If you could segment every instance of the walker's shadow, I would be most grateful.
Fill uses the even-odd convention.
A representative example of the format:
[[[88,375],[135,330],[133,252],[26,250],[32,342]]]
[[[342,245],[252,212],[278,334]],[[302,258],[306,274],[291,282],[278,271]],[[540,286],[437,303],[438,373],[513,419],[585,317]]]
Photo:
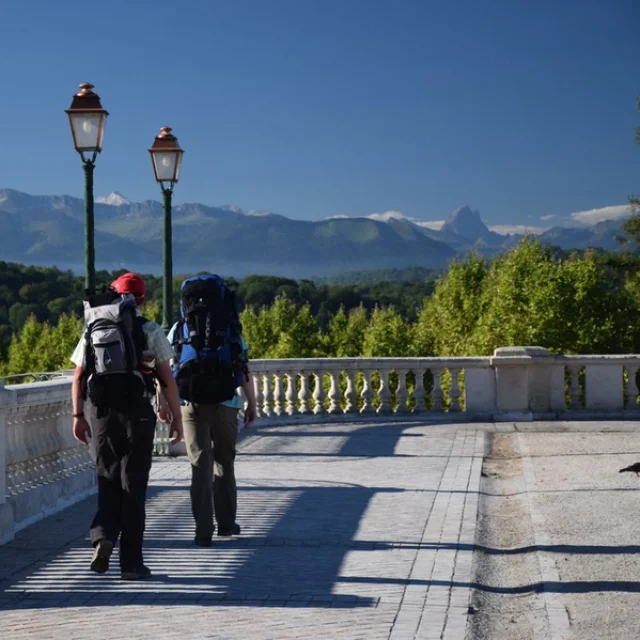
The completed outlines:
[[[90,554],[85,535],[71,537],[69,531],[61,532],[59,541],[51,540],[50,552],[21,566],[0,584],[0,608],[102,606],[159,602],[165,605],[179,605],[187,602],[208,605],[346,607],[375,607],[377,598],[359,596],[357,586],[352,591],[339,574],[345,557],[353,546],[353,538],[372,498],[376,493],[395,489],[349,485],[329,481],[320,486],[316,480],[308,487],[301,481],[293,486],[253,487],[240,490],[239,522],[243,525],[243,536],[230,540],[215,537],[213,548],[203,548],[192,545],[193,527],[187,485],[152,487],[149,492],[147,528],[145,536],[145,559],[154,572],[154,580],[130,584],[119,580],[116,553],[113,558],[111,571],[103,577],[88,572]],[[409,424],[355,428],[341,446],[339,455],[348,455],[352,452],[370,456],[390,456]],[[52,535],[46,519],[29,528],[29,535],[19,534],[14,542],[0,549],[0,565],[14,550]],[[65,511],[65,515],[87,525],[96,500],[92,498]],[[270,438],[269,429],[260,432],[261,440]],[[288,437],[305,438],[307,434],[302,432]]]

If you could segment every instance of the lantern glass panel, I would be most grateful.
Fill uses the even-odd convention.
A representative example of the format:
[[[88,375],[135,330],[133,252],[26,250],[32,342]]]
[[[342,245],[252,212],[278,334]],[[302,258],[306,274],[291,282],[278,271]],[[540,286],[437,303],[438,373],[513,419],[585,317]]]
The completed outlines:
[[[75,145],[79,151],[93,151],[101,149],[104,129],[104,113],[74,113],[70,115],[70,119]]]
[[[179,159],[180,154],[175,151],[154,151],[152,154],[157,181],[169,181],[176,182],[178,176],[180,160]]]

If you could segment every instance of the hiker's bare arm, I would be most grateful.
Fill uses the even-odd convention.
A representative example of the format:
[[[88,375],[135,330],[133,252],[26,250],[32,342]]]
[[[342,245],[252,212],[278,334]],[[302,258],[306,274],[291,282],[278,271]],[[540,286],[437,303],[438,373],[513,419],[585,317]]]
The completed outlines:
[[[76,367],[74,374],[72,386],[72,404],[73,414],[78,414],[83,412],[84,406],[84,401],[82,389],[82,379],[84,372],[84,367]]]
[[[183,431],[179,395],[176,383],[168,361],[156,364],[156,373],[162,384],[162,394],[169,406],[173,419],[171,424],[170,435],[176,434],[172,438],[172,443],[178,442],[182,439]]]
[[[157,400],[158,404],[157,411],[158,417],[163,423],[170,424],[172,420],[172,415],[170,410],[169,405],[163,393],[161,387],[160,389],[161,393],[157,394]]]
[[[88,443],[88,437],[91,433],[89,425],[83,413],[84,407],[83,377],[84,371],[83,367],[76,367],[74,374],[72,385],[72,402],[73,424],[73,435],[77,440],[86,444]]]
[[[247,406],[244,413],[244,419],[245,427],[251,427],[257,416],[257,409],[254,384],[253,375],[249,372],[247,372],[246,376],[243,377],[242,387],[247,398]]]

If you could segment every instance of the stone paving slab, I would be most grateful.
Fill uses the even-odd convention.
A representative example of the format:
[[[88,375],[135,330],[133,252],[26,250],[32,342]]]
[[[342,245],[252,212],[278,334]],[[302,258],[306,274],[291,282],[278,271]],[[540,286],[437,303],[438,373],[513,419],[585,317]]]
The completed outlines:
[[[550,620],[551,637],[575,640],[625,640],[640,637],[640,625],[637,620],[637,611],[640,604],[640,536],[638,530],[640,507],[640,479],[632,473],[619,474],[619,469],[640,460],[640,433],[619,432],[602,434],[550,434],[544,440],[522,433],[518,437],[521,452],[525,455],[527,487],[535,526],[539,532],[537,541]]]
[[[212,548],[200,548],[192,544],[193,527],[188,494],[190,468],[186,459],[158,460],[154,465],[149,495],[145,558],[155,577],[144,583],[122,582],[115,568],[102,577],[87,570],[91,554],[86,533],[96,498],[90,498],[19,533],[14,541],[0,548],[0,634],[3,640],[42,638],[157,638],[342,638],[346,639],[465,638],[471,584],[472,556],[485,432],[483,425],[434,425],[395,422],[384,424],[315,424],[263,427],[248,432],[241,441],[237,461],[241,535],[231,540],[215,538]]]

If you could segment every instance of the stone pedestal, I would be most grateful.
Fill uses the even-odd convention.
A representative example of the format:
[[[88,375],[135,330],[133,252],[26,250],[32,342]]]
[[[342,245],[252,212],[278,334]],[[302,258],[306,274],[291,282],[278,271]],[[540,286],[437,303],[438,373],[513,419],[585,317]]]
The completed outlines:
[[[550,414],[564,410],[564,364],[554,362],[554,358],[545,348],[533,346],[529,347],[508,347],[496,349],[490,363],[495,372],[496,398],[496,420],[532,420],[535,414]]]

